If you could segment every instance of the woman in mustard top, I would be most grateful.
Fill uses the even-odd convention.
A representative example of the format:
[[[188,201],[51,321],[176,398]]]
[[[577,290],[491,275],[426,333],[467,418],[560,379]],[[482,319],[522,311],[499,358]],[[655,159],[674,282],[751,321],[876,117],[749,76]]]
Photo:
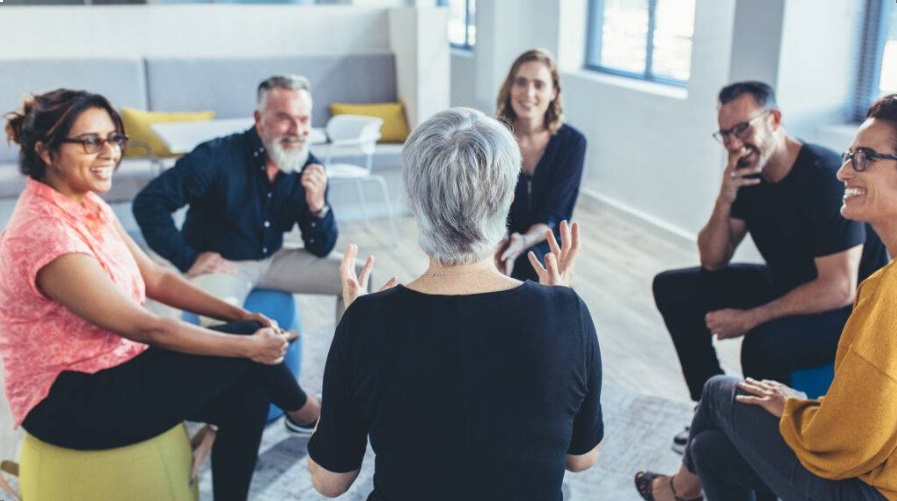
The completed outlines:
[[[701,494],[709,501],[745,501],[754,499],[754,492],[774,494],[785,501],[798,500],[897,500],[897,266],[893,261],[861,283],[853,311],[843,331],[835,359],[835,377],[826,396],[814,400],[778,382],[716,376],[706,384],[691,429],[681,469],[672,477],[644,471],[636,474],[636,485],[643,499],[662,501],[700,499]],[[837,174],[846,187],[841,213],[846,218],[870,223],[886,245],[890,256],[897,256],[897,93],[882,97],[871,106]]]

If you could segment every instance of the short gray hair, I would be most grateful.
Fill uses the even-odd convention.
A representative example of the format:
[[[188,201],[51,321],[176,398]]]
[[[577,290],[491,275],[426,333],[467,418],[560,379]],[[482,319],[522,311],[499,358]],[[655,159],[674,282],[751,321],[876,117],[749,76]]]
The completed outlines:
[[[305,77],[292,74],[287,74],[283,75],[276,75],[268,78],[260,83],[257,89],[257,109],[262,112],[266,105],[268,95],[271,89],[279,88],[287,90],[296,91],[304,90],[311,94],[310,81]]]
[[[436,114],[415,129],[406,142],[402,152],[404,185],[411,210],[418,223],[420,248],[441,264],[454,265],[475,262],[491,255],[507,232],[507,217],[521,166],[521,155],[519,145],[506,126],[476,110],[468,108],[454,108]]]

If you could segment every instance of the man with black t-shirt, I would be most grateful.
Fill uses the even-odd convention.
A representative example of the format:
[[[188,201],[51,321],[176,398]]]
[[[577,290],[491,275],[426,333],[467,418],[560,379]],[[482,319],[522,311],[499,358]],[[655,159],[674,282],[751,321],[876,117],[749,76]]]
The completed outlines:
[[[789,385],[791,371],[833,363],[839,337],[855,297],[856,284],[888,261],[885,249],[872,229],[858,222],[845,220],[840,214],[844,187],[834,176],[841,163],[839,154],[820,146],[803,143],[785,132],[773,89],[765,83],[748,81],[731,84],[719,91],[718,130],[714,135],[729,152],[722,185],[709,220],[697,237],[701,267],[667,271],[654,278],[654,298],[674,342],[692,399],[699,400],[705,381],[722,372],[712,341],[712,335],[721,340],[744,336],[741,353],[742,368],[746,378],[778,380]],[[734,264],[730,262],[735,250],[749,231],[766,264]],[[687,432],[676,436],[674,449],[685,447]]]

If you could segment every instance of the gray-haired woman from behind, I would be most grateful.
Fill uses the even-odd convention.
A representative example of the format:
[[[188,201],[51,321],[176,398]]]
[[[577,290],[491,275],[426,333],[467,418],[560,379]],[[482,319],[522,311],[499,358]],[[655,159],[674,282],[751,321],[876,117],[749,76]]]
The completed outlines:
[[[345,493],[359,473],[369,436],[376,455],[374,487],[367,500],[560,500],[564,469],[579,471],[594,466],[604,431],[600,404],[601,362],[596,332],[587,307],[572,289],[517,281],[497,271],[492,257],[505,232],[505,222],[520,168],[520,148],[505,126],[473,109],[458,108],[439,113],[416,128],[403,149],[404,183],[410,207],[418,223],[420,248],[429,256],[429,268],[414,281],[362,297],[373,260],[369,258],[359,279],[352,268],[355,246],[348,248],[342,277],[347,305],[358,296],[338,326],[325,367],[323,408],[318,427],[309,444],[309,465],[315,487],[327,497]],[[545,266],[531,259],[543,284],[569,285],[579,242],[577,225],[563,224],[561,245],[549,237],[553,252],[547,256]]]

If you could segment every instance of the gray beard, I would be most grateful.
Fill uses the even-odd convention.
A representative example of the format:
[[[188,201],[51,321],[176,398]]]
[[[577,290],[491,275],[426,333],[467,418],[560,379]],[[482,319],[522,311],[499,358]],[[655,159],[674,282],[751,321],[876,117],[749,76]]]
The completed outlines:
[[[269,157],[280,170],[287,174],[300,170],[305,164],[309,157],[309,147],[306,142],[301,149],[294,151],[287,151],[280,143],[281,137],[276,137],[266,145],[267,153]]]

